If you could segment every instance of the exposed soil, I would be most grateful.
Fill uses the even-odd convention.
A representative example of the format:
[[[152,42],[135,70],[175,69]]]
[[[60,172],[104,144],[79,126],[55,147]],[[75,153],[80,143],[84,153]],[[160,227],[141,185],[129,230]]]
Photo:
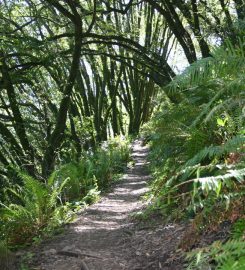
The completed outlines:
[[[136,141],[133,145],[133,151],[132,156],[135,162],[134,168],[128,170],[122,179],[113,188],[111,192],[106,195],[98,202],[88,208],[74,223],[70,224],[63,234],[43,243],[39,246],[30,250],[34,255],[31,262],[30,268],[42,270],[107,270],[137,270],[149,269],[180,270],[184,269],[181,256],[176,252],[178,244],[185,230],[185,226],[176,224],[169,224],[165,226],[152,220],[146,224],[137,222],[139,221],[131,216],[144,208],[144,203],[140,198],[148,191],[147,182],[151,179],[147,169],[147,164],[146,159],[148,152],[148,148],[142,145],[142,141]]]

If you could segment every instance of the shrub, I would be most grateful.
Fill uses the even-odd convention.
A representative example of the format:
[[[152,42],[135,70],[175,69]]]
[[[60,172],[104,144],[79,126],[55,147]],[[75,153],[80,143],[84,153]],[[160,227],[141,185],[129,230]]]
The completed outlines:
[[[71,162],[60,167],[53,173],[45,183],[33,178],[26,173],[22,172],[18,172],[18,176],[22,181],[22,185],[18,185],[5,189],[5,201],[1,202],[0,215],[1,220],[0,227],[0,239],[5,239],[11,247],[22,244],[30,243],[34,240],[37,240],[44,235],[51,232],[73,218],[75,212],[85,205],[92,203],[98,199],[101,190],[107,187],[118,173],[122,172],[129,158],[129,145],[128,141],[115,138],[107,143],[106,147],[101,147],[92,153],[84,153],[80,160],[76,162]]]
[[[0,214],[2,222],[0,229],[1,229],[1,238],[5,238],[9,245],[13,245],[29,243],[37,236],[42,233],[44,228],[50,227],[54,228],[69,220],[69,215],[67,210],[59,201],[59,197],[63,189],[68,183],[68,178],[63,183],[59,184],[55,181],[55,173],[48,180],[46,185],[22,172],[18,172],[23,181],[23,186],[18,188],[20,190],[12,189],[7,190],[20,199],[20,204],[2,204],[3,208],[1,210]]]
[[[243,194],[243,184],[245,174],[244,167],[244,149],[245,139],[244,126],[245,122],[244,111],[245,98],[244,93],[245,74],[244,69],[245,63],[243,41],[235,49],[228,40],[224,46],[216,49],[212,57],[198,61],[192,65],[182,74],[176,77],[165,90],[173,95],[177,93],[182,98],[178,104],[171,104],[166,98],[146,129],[146,135],[150,137],[152,169],[156,179],[153,185],[153,192],[155,196],[155,207],[164,211],[169,207],[170,211],[178,205],[189,212],[190,208],[196,212],[209,205],[221,200],[228,204],[230,199]]]

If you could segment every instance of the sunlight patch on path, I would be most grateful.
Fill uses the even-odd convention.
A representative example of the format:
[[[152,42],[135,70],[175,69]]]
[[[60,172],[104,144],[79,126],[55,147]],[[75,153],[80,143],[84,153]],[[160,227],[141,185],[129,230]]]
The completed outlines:
[[[133,224],[131,218],[132,214],[142,210],[144,204],[140,197],[148,191],[147,183],[150,179],[146,166],[146,157],[148,153],[147,147],[142,147],[141,141],[136,141],[133,145],[133,151],[132,156],[134,160],[134,167],[128,170],[121,180],[115,185],[113,190],[102,198],[100,201],[91,206],[74,222],[70,226],[66,234],[57,238],[55,242],[51,242],[49,246],[44,248],[53,249],[57,251],[57,255],[53,255],[51,260],[47,254],[45,256],[40,251],[41,257],[38,259],[43,262],[40,269],[51,270],[60,270],[60,265],[67,265],[67,257],[69,260],[70,269],[81,270],[76,258],[73,259],[68,256],[60,256],[59,251],[71,249],[71,252],[80,251],[84,254],[88,254],[92,253],[97,255],[100,259],[99,260],[89,256],[85,256],[86,262],[90,270],[119,270],[126,269],[127,261],[122,251],[126,247],[125,245],[130,244],[125,237]]]

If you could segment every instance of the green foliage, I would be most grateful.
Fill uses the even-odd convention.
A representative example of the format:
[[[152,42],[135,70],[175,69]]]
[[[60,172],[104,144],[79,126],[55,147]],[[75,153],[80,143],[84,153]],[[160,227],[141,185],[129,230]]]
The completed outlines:
[[[53,174],[48,180],[47,185],[34,178],[23,172],[18,172],[23,181],[23,186],[19,187],[19,189],[9,189],[8,191],[15,195],[19,200],[19,204],[11,203],[8,205],[2,204],[3,207],[0,214],[2,222],[0,230],[1,230],[1,238],[6,239],[9,244],[12,245],[28,243],[32,241],[34,237],[36,237],[40,234],[42,234],[44,228],[54,228],[69,220],[70,216],[67,209],[63,206],[58,204],[58,200],[64,188],[68,183],[69,178],[59,184],[56,180],[55,182]]]
[[[214,146],[213,145],[206,147],[198,152],[194,157],[190,159],[185,163],[184,167],[192,166],[200,163],[207,159],[210,160],[214,159],[215,157],[218,159],[228,154],[229,153],[236,151],[242,152],[242,149],[241,149],[245,142],[245,137],[243,136],[237,135],[239,136],[234,136],[234,137],[223,144],[222,145]]]
[[[73,162],[62,166],[53,173],[45,183],[32,177],[26,173],[19,171],[18,175],[22,181],[22,184],[5,189],[5,200],[1,203],[0,214],[1,219],[0,230],[0,239],[5,239],[11,246],[29,243],[33,241],[38,241],[44,235],[51,233],[55,229],[59,228],[63,224],[69,222],[73,217],[75,212],[85,205],[92,203],[98,199],[101,190],[109,186],[116,174],[122,172],[125,167],[128,160],[130,151],[128,141],[117,138],[107,142],[105,147],[98,148],[94,153],[84,153],[83,157],[77,162]]]
[[[123,141],[119,136],[106,142],[101,148],[95,155],[96,162],[95,163],[95,175],[98,180],[99,187],[106,187],[113,179],[113,175],[123,172],[128,161],[129,161],[130,157],[129,141],[125,139]]]
[[[242,218],[237,221],[236,222],[233,226],[232,233],[232,237],[235,239],[243,238],[245,235],[245,218]]]
[[[245,265],[245,242],[241,238],[237,240],[230,240],[225,243],[224,244],[218,241],[215,242],[211,245],[207,247],[195,250],[191,252],[187,255],[187,260],[192,261],[188,264],[187,269],[190,270],[214,269],[219,270],[240,270],[244,269]]]
[[[152,169],[155,179],[152,184],[152,190],[149,196],[151,202],[150,209],[157,210],[169,219],[192,218],[197,214],[201,212],[203,219],[196,229],[201,230],[216,220],[213,214],[214,209],[226,212],[223,216],[234,220],[232,215],[242,217],[243,213],[235,213],[233,208],[229,213],[229,208],[233,202],[241,200],[244,196],[245,162],[244,150],[245,144],[245,135],[244,131],[245,119],[244,111],[245,101],[244,89],[245,81],[245,63],[244,40],[240,39],[239,45],[234,46],[228,41],[221,47],[215,50],[212,57],[198,61],[192,65],[182,74],[176,77],[165,90],[171,96],[178,95],[178,104],[172,104],[166,97],[152,120],[143,130],[150,139],[151,149],[150,161],[152,165]],[[234,238],[225,243],[216,242],[209,246],[188,253],[188,269],[215,269],[219,270],[230,269],[245,269],[244,250],[244,218],[235,223],[231,234]],[[222,214],[217,213],[217,223]]]
[[[108,187],[116,174],[123,172],[124,169],[129,159],[130,153],[129,144],[127,140],[122,140],[119,136],[106,142],[100,147],[97,148],[94,152],[88,153],[83,153],[83,155],[78,162],[73,161],[60,167],[57,172],[55,178],[60,184],[65,180],[63,179],[69,178],[69,184],[65,187],[63,192],[63,196],[66,201],[73,201],[80,200],[90,192],[89,200],[93,201],[91,194],[91,190],[94,190],[95,200],[97,197],[97,192]]]
[[[245,61],[243,40],[235,48],[228,40],[224,46],[215,50],[212,58],[203,59],[193,64],[182,74],[176,77],[166,90],[169,94],[180,93],[181,101],[177,104],[171,104],[166,97],[160,108],[144,131],[150,137],[152,169],[156,179],[152,186],[154,196],[152,197],[153,202],[152,207],[160,210],[166,214],[173,212],[178,207],[188,211],[186,213],[195,212],[206,207],[210,207],[217,201],[225,201],[228,207],[230,199],[242,196],[244,177],[244,147],[245,143],[244,128],[245,121],[244,112],[245,99],[244,84],[245,76],[244,69]],[[186,211],[176,211],[180,213]]]
[[[167,91],[173,92],[180,91],[186,91],[190,92],[190,96],[196,100],[203,100],[205,97],[207,101],[209,101],[209,97],[207,93],[201,94],[204,86],[208,93],[210,91],[214,91],[214,87],[219,86],[219,91],[217,91],[211,100],[213,104],[215,99],[219,98],[223,94],[228,92],[237,93],[241,93],[242,88],[242,84],[244,80],[244,68],[245,64],[244,60],[245,56],[244,51],[244,37],[239,38],[238,44],[234,46],[228,39],[222,47],[217,47],[213,52],[212,57],[210,57],[199,60],[191,65],[180,75],[175,78],[168,86]],[[200,95],[200,97],[195,94],[197,91]],[[221,84],[225,86],[224,88],[220,88]]]

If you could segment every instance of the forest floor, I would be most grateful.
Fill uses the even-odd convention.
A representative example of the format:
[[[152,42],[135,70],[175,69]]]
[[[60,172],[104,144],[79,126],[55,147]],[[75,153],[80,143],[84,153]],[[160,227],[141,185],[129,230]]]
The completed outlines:
[[[176,251],[180,240],[184,233],[186,226],[179,224],[172,224],[164,225],[160,222],[158,217],[145,221],[140,221],[134,217],[135,213],[144,210],[145,204],[141,198],[148,190],[148,183],[151,179],[147,167],[147,160],[148,148],[142,145],[142,141],[136,141],[133,145],[132,157],[134,161],[134,167],[127,170],[125,174],[120,181],[116,183],[108,193],[102,197],[100,201],[90,206],[71,224],[66,228],[64,233],[44,242],[40,245],[29,250],[31,257],[29,264],[29,269],[48,270],[135,270],[152,270],[156,269],[173,270],[184,270],[183,261]],[[19,254],[20,257],[24,255]]]

